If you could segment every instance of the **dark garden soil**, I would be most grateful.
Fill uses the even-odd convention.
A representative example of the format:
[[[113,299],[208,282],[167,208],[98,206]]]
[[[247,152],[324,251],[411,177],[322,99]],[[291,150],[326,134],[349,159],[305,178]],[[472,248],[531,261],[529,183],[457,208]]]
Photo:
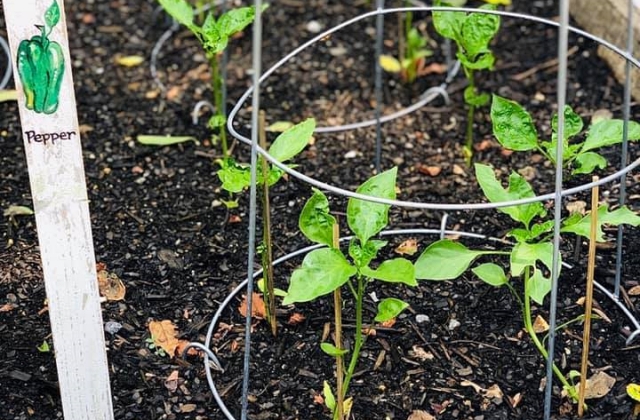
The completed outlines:
[[[185,340],[203,342],[211,317],[221,302],[246,276],[248,194],[239,195],[239,208],[226,210],[214,163],[218,150],[204,124],[192,126],[190,112],[195,101],[209,98],[207,63],[198,45],[187,31],[178,31],[159,53],[159,76],[169,90],[162,92],[150,77],[148,63],[128,69],[115,63],[117,56],[138,55],[147,56],[168,26],[151,1],[98,0],[67,3],[67,16],[97,260],[122,279],[127,289],[124,301],[103,303],[103,320],[121,323],[121,330],[106,334],[115,419],[224,419],[211,394],[200,358],[192,356],[185,361],[155,354],[147,345],[150,320],[172,320]],[[439,419],[541,419],[545,363],[524,331],[518,303],[506,289],[494,289],[467,275],[454,282],[422,283],[416,288],[371,287],[378,297],[399,296],[412,305],[391,327],[380,327],[368,339],[350,392],[355,398],[353,414],[356,419],[407,419],[413,410],[424,410]],[[52,345],[33,216],[0,219],[0,419],[53,419],[62,417],[53,352],[38,351],[44,341]],[[269,121],[297,121],[313,115],[321,126],[350,123],[373,117],[373,53],[375,20],[369,18],[319,42],[279,69],[264,85],[262,103]],[[324,379],[333,382],[333,361],[318,348],[332,315],[331,300],[321,299],[315,303],[280,308],[280,336],[271,339],[264,321],[254,325],[250,419],[329,419],[319,399]],[[450,86],[451,106],[438,99],[417,112],[383,126],[382,167],[399,166],[399,198],[422,202],[465,203],[484,201],[471,171],[463,162],[460,146],[467,118],[461,95],[466,82],[459,75]],[[556,99],[556,30],[520,19],[505,18],[495,46],[497,70],[479,77],[480,88],[520,101],[532,112],[540,130],[547,138]],[[591,401],[590,419],[633,419],[633,402],[625,395],[626,384],[640,381],[640,345],[625,346],[630,321],[606,298],[596,292],[598,306],[609,319],[594,320],[590,357],[591,373],[605,371],[617,380],[608,395]],[[368,10],[365,1],[274,0],[265,14],[264,69],[312,35],[314,25],[326,29]],[[299,171],[320,181],[351,190],[373,174],[375,127],[318,136],[298,161]],[[621,118],[622,90],[596,55],[596,44],[572,35],[567,100],[587,121],[596,110],[608,109]],[[0,209],[15,205],[32,206],[16,103],[0,102]],[[553,169],[537,154],[503,152],[491,135],[486,107],[475,114],[476,161],[493,164],[503,176],[516,169],[530,179],[539,194],[553,191]],[[227,371],[213,375],[230,410],[238,414],[244,329],[237,297],[223,314],[212,344]],[[272,190],[275,255],[281,256],[307,245],[297,227],[298,216],[311,186],[290,178]],[[579,317],[582,307],[576,303],[584,294],[586,245],[576,251],[573,237],[563,241],[564,260],[573,266],[562,271],[559,294],[559,323]],[[507,217],[494,211],[449,212],[448,228],[502,238],[511,226]],[[230,44],[229,107],[233,106],[250,83],[250,34],[249,30]],[[432,74],[409,86],[386,74],[384,85],[384,113],[413,104],[426,88],[443,83],[444,75]],[[559,331],[556,354],[561,371],[579,370],[582,339],[581,323],[573,323]],[[438,228],[443,212],[393,208],[390,228]],[[640,235],[637,229],[626,230],[623,290],[638,285]],[[607,286],[613,283],[615,230],[608,230],[608,242],[599,249],[596,279]],[[201,142],[154,149],[135,143],[137,134],[195,135]],[[514,10],[551,18],[556,17],[556,1],[515,1]],[[553,418],[575,418],[575,409],[555,388]],[[396,15],[386,17],[385,51],[395,52]],[[286,278],[301,259],[294,259],[277,267],[278,286],[286,288]],[[250,108],[245,105],[235,122],[239,131],[247,135]],[[628,179],[630,207],[638,208],[637,174]],[[612,205],[618,201],[619,185],[606,185],[602,194]],[[352,340],[353,314],[347,299],[345,334]],[[485,396],[470,384],[489,389],[496,384],[503,396]],[[233,154],[240,160],[248,159],[247,146],[237,143]],[[346,199],[331,195],[332,208],[345,212]],[[434,63],[445,60],[438,41],[433,41]],[[376,305],[369,295],[365,304],[366,317],[372,319]],[[631,295],[625,304],[637,314],[640,299]],[[436,237],[414,236],[423,250]],[[304,314],[304,321],[293,325],[287,321],[294,312]],[[486,247],[492,242],[460,239],[469,246]],[[393,236],[389,247],[391,251],[408,236]],[[610,151],[611,172],[619,160],[617,149]],[[547,317],[547,307],[536,307],[533,314]],[[430,17],[419,14],[432,36]],[[176,370],[178,384],[165,381]],[[567,185],[581,185],[585,178],[574,178]],[[0,57],[0,71],[7,63]]]

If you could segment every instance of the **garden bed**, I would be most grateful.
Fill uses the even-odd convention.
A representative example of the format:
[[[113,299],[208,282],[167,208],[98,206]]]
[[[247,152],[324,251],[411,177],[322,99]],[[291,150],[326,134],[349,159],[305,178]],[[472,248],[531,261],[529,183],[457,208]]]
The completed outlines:
[[[149,320],[172,320],[185,340],[202,342],[212,315],[230,291],[246,277],[248,197],[240,194],[239,208],[226,210],[213,162],[220,149],[211,145],[207,128],[191,125],[191,105],[209,96],[206,60],[196,41],[181,29],[164,47],[159,58],[160,77],[169,90],[162,93],[150,77],[147,65],[129,68],[116,64],[117,56],[148,55],[166,27],[160,16],[152,18],[155,2],[101,1],[68,3],[67,13],[97,260],[122,279],[127,289],[125,301],[103,303],[103,320],[121,323],[122,329],[106,336],[116,419],[223,419],[211,395],[199,358],[183,360],[159,356],[146,343]],[[542,414],[544,362],[522,329],[519,305],[506,290],[492,288],[469,276],[450,282],[421,282],[416,289],[395,289],[412,307],[394,326],[379,329],[368,340],[352,389],[356,419],[407,419],[413,410],[425,410],[440,419],[540,419]],[[0,419],[52,419],[62,417],[53,352],[37,351],[44,341],[51,343],[33,216],[19,216],[0,221],[4,248],[0,256],[0,348]],[[315,117],[320,125],[344,124],[372,118],[375,20],[370,18],[342,31],[303,52],[264,83],[262,102],[269,122]],[[462,96],[465,82],[460,76],[450,85],[451,106],[438,99],[421,110],[383,126],[383,168],[398,166],[399,199],[453,204],[485,201],[461,153],[466,117]],[[333,360],[319,350],[324,326],[331,318],[330,300],[324,299],[295,307],[306,319],[295,326],[287,323],[293,308],[282,308],[280,336],[272,340],[265,322],[256,324],[253,340],[250,413],[253,419],[316,419],[329,417],[319,398],[323,380],[332,380]],[[482,74],[478,87],[524,103],[547,137],[556,99],[556,45],[555,28],[506,17],[493,49],[498,59],[495,72]],[[627,318],[602,294],[595,294],[601,309],[612,321],[595,320],[592,335],[591,371],[604,370],[618,381],[602,399],[592,400],[588,418],[633,419],[633,402],[626,396],[625,385],[640,380],[638,346],[625,346]],[[373,174],[375,132],[375,127],[319,136],[298,160],[299,171],[324,182],[352,190]],[[265,13],[264,69],[314,34],[311,20],[326,29],[368,10],[363,1],[348,5],[331,2],[275,1]],[[596,55],[597,44],[572,35],[567,102],[587,121],[596,110],[608,109],[621,118],[622,90]],[[15,101],[0,103],[0,208],[31,205],[28,178]],[[476,113],[475,161],[493,164],[505,176],[513,169],[528,174],[538,194],[553,192],[553,168],[533,153],[506,153],[491,135],[487,107]],[[298,230],[297,219],[311,188],[291,177],[272,191],[276,257],[309,245]],[[237,311],[239,300],[231,304],[213,344],[227,371],[215,376],[231,410],[238,413],[244,320]],[[563,271],[558,302],[560,323],[577,317],[583,308],[575,303],[584,295],[586,247],[575,253],[573,240],[564,242],[563,251],[572,268]],[[454,211],[448,215],[448,228],[502,238],[510,219],[494,211]],[[427,87],[442,84],[445,75],[432,74],[407,87],[392,75],[384,75],[384,113],[411,105]],[[228,97],[231,106],[250,84],[250,31],[232,42]],[[556,356],[563,372],[579,368],[582,324],[571,324],[558,334]],[[441,212],[392,208],[391,228],[438,228]],[[624,289],[638,285],[640,239],[637,229],[630,228],[625,239]],[[195,135],[203,143],[154,148],[135,143],[137,134]],[[600,250],[596,279],[606,286],[612,284],[615,250],[605,246]],[[516,2],[514,10],[551,18],[557,14],[552,1]],[[573,418],[575,407],[554,397],[554,418]],[[386,20],[385,50],[393,53],[396,19],[392,14]],[[636,175],[628,180],[629,207],[638,211]],[[300,259],[278,266],[280,288]],[[246,107],[237,118],[237,129],[248,134],[249,113]],[[488,389],[497,384],[503,396],[484,397],[470,383]],[[619,186],[606,185],[602,194],[612,204],[617,201]],[[238,143],[233,154],[246,161],[247,147]],[[331,196],[332,208],[345,208],[346,199]],[[417,236],[420,251],[437,238]],[[614,167],[620,153],[612,148],[607,156]],[[638,296],[630,298],[631,312],[638,312]],[[445,59],[434,41],[435,63]],[[165,382],[174,370],[178,372],[178,382]],[[468,245],[487,246],[486,241],[463,241]],[[568,185],[584,184],[587,178],[574,178]],[[407,237],[393,237],[391,250]],[[547,308],[536,308],[534,313],[547,317]],[[353,315],[346,311],[347,336]],[[631,158],[637,158],[638,147],[631,145]],[[417,322],[416,315],[428,315],[429,321]],[[632,107],[632,119],[640,120],[640,113]],[[373,302],[364,304],[369,316]],[[610,244],[616,233],[607,231]],[[375,292],[386,297],[385,287]]]

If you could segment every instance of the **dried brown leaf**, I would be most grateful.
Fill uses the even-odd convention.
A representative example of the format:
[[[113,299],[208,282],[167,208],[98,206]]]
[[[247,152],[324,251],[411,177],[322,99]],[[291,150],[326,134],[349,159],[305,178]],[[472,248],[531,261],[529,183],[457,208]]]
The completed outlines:
[[[414,255],[417,251],[417,239],[413,238],[406,240],[399,245],[395,250],[396,253],[403,255]]]
[[[294,311],[289,318],[288,323],[290,325],[296,325],[302,323],[306,318],[303,314],[295,312]]]
[[[605,372],[598,372],[592,376],[586,381],[585,392],[585,399],[593,399],[602,398],[610,392],[616,381],[613,377],[609,375]]]
[[[259,294],[254,292],[252,296],[252,300],[251,317],[258,319],[265,319],[266,315],[266,310],[264,301]],[[246,296],[243,295],[243,299],[238,309],[240,313],[243,317],[247,317],[247,301]]]
[[[545,319],[542,316],[538,315],[535,320],[533,324],[533,328],[536,333],[541,333],[545,332],[549,330],[549,325]]]
[[[17,307],[15,304],[11,303],[7,303],[1,306],[0,307],[0,312],[9,312],[16,308]]]
[[[169,320],[165,320],[161,321],[151,321],[148,327],[154,344],[158,347],[162,348],[168,355],[174,355],[179,343],[177,336],[177,327]]]
[[[633,296],[640,296],[640,285],[637,285],[628,290],[628,295]]]
[[[172,393],[176,391],[178,386],[179,373],[177,369],[171,372],[171,373],[166,379],[164,383],[165,387]]]
[[[422,410],[414,410],[409,416],[407,420],[436,420],[436,418],[432,415]]]
[[[100,295],[104,297],[109,301],[116,301],[123,300],[126,294],[126,288],[121,280],[115,273],[111,273],[106,270],[106,265],[103,263],[96,264],[98,285]]]

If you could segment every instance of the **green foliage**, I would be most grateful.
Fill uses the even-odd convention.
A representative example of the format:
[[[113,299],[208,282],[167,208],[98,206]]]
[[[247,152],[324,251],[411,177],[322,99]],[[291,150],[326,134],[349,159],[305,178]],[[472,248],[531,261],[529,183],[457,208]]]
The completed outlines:
[[[473,75],[473,70],[492,70],[496,59],[490,48],[490,43],[499,30],[500,24],[500,16],[479,12],[472,13],[445,11],[433,11],[433,17],[434,27],[439,34],[454,41],[458,46],[457,57],[461,63],[469,80],[469,85],[464,94],[465,100],[469,105],[482,106],[489,102],[489,96],[485,94],[479,94],[476,90]],[[496,6],[484,5],[480,9],[494,10]],[[450,4],[437,0],[435,6],[446,6]]]
[[[276,138],[268,151],[272,156],[281,162],[285,162],[290,160],[300,153],[309,142],[315,129],[315,121],[312,117],[300,123],[293,126],[282,133]],[[233,158],[228,157],[218,161],[220,168],[217,172],[218,177],[222,183],[222,188],[227,191],[234,193],[240,192],[250,187],[251,183],[250,169],[249,165],[237,163]],[[270,186],[274,185],[283,175],[283,171],[274,165],[271,165],[268,171],[266,183]],[[262,171],[257,171],[257,181],[258,185],[262,185],[265,181]]]
[[[482,251],[470,250],[463,245],[445,238],[432,244],[421,254],[415,265],[417,278],[436,281],[455,279],[464,273],[481,256],[509,256],[509,272],[494,262],[481,263],[471,269],[472,273],[483,282],[495,287],[506,286],[516,293],[509,278],[521,278],[524,284],[522,306],[525,328],[541,354],[546,358],[548,354],[534,331],[531,319],[531,300],[542,306],[551,289],[551,274],[553,263],[553,245],[549,234],[554,226],[554,220],[544,220],[547,214],[542,204],[538,202],[499,208],[498,210],[509,215],[519,225],[506,234],[517,241],[509,251]],[[496,114],[500,115],[500,136],[504,142],[513,142],[514,147],[524,148],[537,136],[532,128],[531,119],[513,102],[496,97],[493,102]],[[516,200],[535,196],[533,189],[525,179],[516,173],[510,174],[508,187],[504,188],[490,166],[475,164],[476,177],[487,199],[493,203]],[[625,206],[610,212],[607,205],[598,207],[597,241],[604,241],[603,225],[617,226],[623,224],[640,226],[640,218]],[[589,237],[591,220],[590,214],[585,215],[575,214],[563,220],[561,231]],[[582,130],[581,120],[573,115],[571,109],[565,109],[567,135],[571,137]],[[558,368],[554,366],[554,372],[565,389],[573,389]],[[559,275],[561,266],[561,256],[557,255],[557,262]],[[577,393],[570,392],[571,398],[577,400]],[[520,126],[520,131],[512,129]]]
[[[137,141],[141,144],[145,145],[158,146],[166,146],[188,142],[189,141],[193,141],[197,146],[200,142],[195,138],[191,136],[174,136],[152,135],[137,135]]]
[[[563,166],[572,170],[572,174],[590,174],[597,168],[604,169],[607,165],[607,161],[604,157],[593,150],[622,143],[624,121],[617,119],[605,119],[594,122],[587,130],[586,136],[583,132],[583,122],[581,117],[574,112],[570,106],[566,106],[564,110],[565,123],[563,145]],[[494,135],[501,145],[510,150],[521,151],[537,150],[553,163],[556,163],[556,155],[558,123],[558,114],[552,116],[552,137],[550,141],[540,140],[531,115],[517,102],[493,95],[491,111],[491,117]],[[633,141],[640,140],[640,124],[629,120],[628,125],[628,140]]]
[[[399,73],[402,80],[408,83],[413,83],[417,77],[425,74],[423,70],[425,66],[425,58],[429,57],[434,53],[427,47],[428,43],[428,39],[427,35],[420,32],[417,28],[412,26],[412,13],[407,11],[404,26],[404,32],[405,46],[404,51],[399,51],[398,58],[388,55],[381,55],[379,61],[382,69],[391,73]]]
[[[307,302],[335,291],[346,285],[354,295],[356,318],[355,339],[349,365],[344,377],[344,384],[341,397],[345,398],[349,383],[354,374],[361,348],[365,339],[363,335],[363,303],[367,284],[375,280],[390,283],[399,283],[411,286],[417,286],[414,264],[403,258],[395,258],[382,261],[375,267],[370,266],[387,242],[371,238],[387,226],[389,205],[374,203],[360,199],[350,198],[347,207],[347,222],[355,237],[350,242],[347,256],[338,248],[334,248],[333,228],[337,219],[330,214],[329,203],[325,195],[319,190],[315,191],[304,207],[300,216],[299,225],[302,232],[311,241],[328,246],[310,252],[304,259],[302,265],[293,272],[283,304]],[[364,195],[389,199],[394,199],[396,195],[395,189],[397,172],[396,167],[368,179],[356,191]],[[387,298],[380,302],[375,320],[381,322],[392,319],[409,306],[405,302],[394,298]],[[324,389],[325,401],[329,409],[334,412],[336,404],[335,398],[328,383],[325,382]],[[324,352],[334,357],[343,356],[346,352],[329,343],[322,343],[321,347]],[[346,413],[349,409],[346,398],[344,405]]]

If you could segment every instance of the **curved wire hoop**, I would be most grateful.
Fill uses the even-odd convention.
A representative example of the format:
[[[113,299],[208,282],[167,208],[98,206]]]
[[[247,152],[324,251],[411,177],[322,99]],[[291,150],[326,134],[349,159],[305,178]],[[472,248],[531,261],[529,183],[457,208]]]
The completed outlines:
[[[5,53],[7,57],[7,67],[1,80],[0,81],[0,90],[5,89],[8,84],[12,74],[11,55],[9,47],[6,41],[3,37],[0,37],[0,46]]]
[[[274,159],[267,151],[257,146],[258,153],[263,156],[274,165],[290,175],[317,188],[339,195],[378,203],[410,208],[451,211],[460,210],[476,210],[493,209],[536,202],[551,200],[555,198],[555,194],[551,193],[528,198],[497,203],[466,203],[462,204],[446,203],[428,203],[385,199],[365,195],[320,181],[299,172]],[[262,85],[273,73],[301,52],[322,39],[342,29],[362,20],[381,14],[388,14],[406,12],[449,11],[476,12],[525,19],[559,28],[559,23],[548,19],[517,13],[504,11],[468,8],[436,7],[425,6],[387,9],[379,9],[362,14],[333,27],[304,43],[285,56],[263,73],[259,80]],[[595,182],[591,182],[561,191],[562,197],[570,196],[583,191],[591,189],[597,185],[603,185],[619,179],[640,166],[640,157],[618,171]],[[244,93],[230,112],[227,122],[227,127],[231,135],[247,145],[251,145],[251,139],[239,133],[235,128],[233,124],[238,113],[254,90],[252,85]],[[640,62],[627,52],[605,40],[575,27],[569,26],[570,32],[587,38],[603,45],[627,60],[636,67],[640,69]],[[331,131],[331,127],[318,127],[315,132],[324,132]]]

